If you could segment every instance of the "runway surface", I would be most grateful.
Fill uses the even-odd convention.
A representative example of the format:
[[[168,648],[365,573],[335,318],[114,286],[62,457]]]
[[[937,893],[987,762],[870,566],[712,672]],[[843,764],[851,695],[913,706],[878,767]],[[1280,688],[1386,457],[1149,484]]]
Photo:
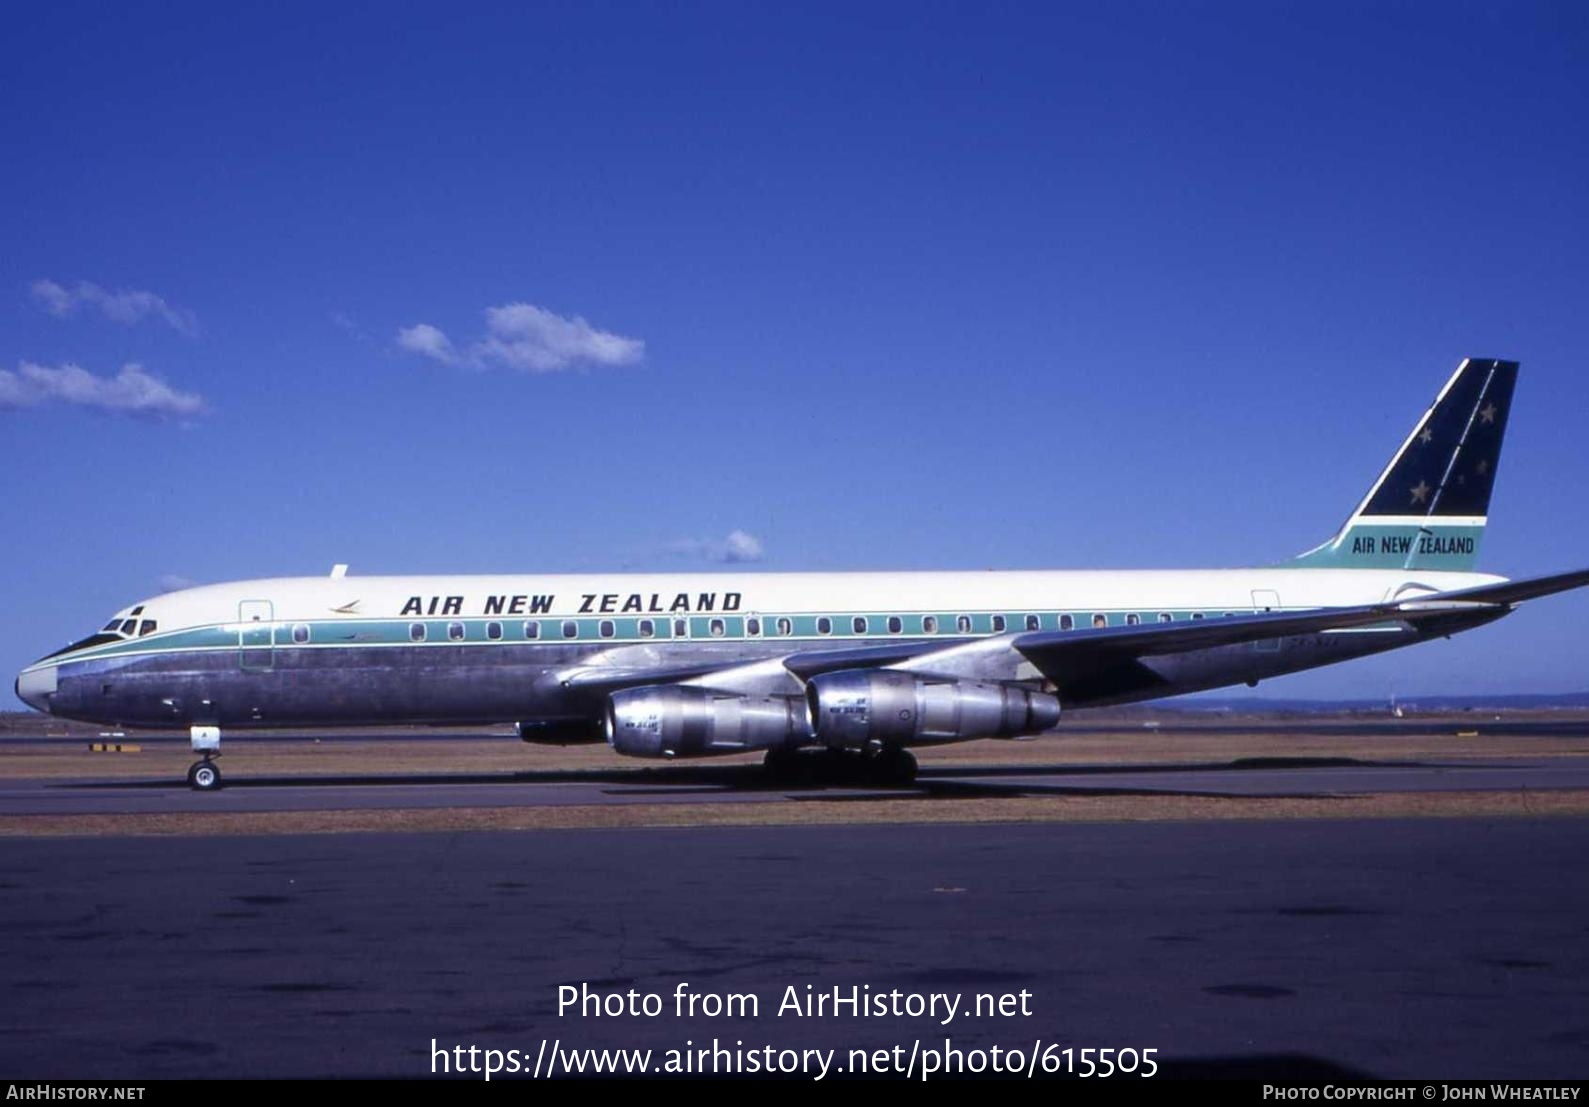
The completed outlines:
[[[1157,1049],[1166,1075],[1368,1074],[1412,1078],[1580,1078],[1589,1072],[1589,883],[1581,879],[1589,819],[1548,819],[593,830],[506,833],[8,840],[0,865],[0,926],[6,936],[0,1066],[12,1079],[213,1076],[429,1075],[432,1043],[536,1051],[541,1042],[665,1050],[688,1041],[839,1049],[954,1044],[962,1049],[1053,1044]],[[947,1028],[928,1018],[798,1018],[774,1014],[784,987],[925,992],[1030,994],[1031,1017],[959,1018]],[[585,981],[600,989],[670,995],[681,980],[699,992],[756,994],[758,1018],[559,1018],[556,986]],[[216,799],[280,793],[274,788],[236,789]]]
[[[1191,765],[960,767],[925,770],[912,787],[881,790],[845,785],[779,785],[767,780],[758,765],[696,765],[663,768],[441,775],[382,775],[303,777],[249,776],[244,754],[234,775],[226,761],[227,787],[215,793],[194,793],[180,779],[0,781],[0,813],[38,815],[361,810],[472,807],[543,807],[629,804],[768,803],[804,798],[847,798],[873,795],[960,798],[1027,796],[1153,795],[1272,797],[1342,796],[1392,792],[1503,792],[1589,789],[1589,757],[1529,760],[1376,762],[1345,759],[1266,759]]]

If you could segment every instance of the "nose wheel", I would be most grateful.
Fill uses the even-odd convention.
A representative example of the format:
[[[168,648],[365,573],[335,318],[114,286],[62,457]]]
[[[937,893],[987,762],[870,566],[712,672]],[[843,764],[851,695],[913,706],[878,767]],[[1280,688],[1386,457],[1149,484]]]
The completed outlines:
[[[222,779],[219,768],[209,756],[195,763],[189,768],[187,775],[187,781],[192,788],[199,791],[212,791],[220,788]]]

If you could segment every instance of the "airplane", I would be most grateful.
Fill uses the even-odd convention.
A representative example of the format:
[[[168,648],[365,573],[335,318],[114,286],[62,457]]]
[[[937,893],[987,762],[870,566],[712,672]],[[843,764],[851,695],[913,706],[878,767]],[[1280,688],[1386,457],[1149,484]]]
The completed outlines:
[[[1054,729],[1065,712],[1245,684],[1439,638],[1493,622],[1522,602],[1589,584],[1589,569],[1518,581],[1475,571],[1518,370],[1513,360],[1464,359],[1341,528],[1328,541],[1288,561],[1259,568],[1179,571],[1028,571],[350,577],[339,564],[328,577],[267,579],[195,587],[147,598],[120,611],[98,631],[28,666],[15,681],[18,697],[40,712],[119,727],[188,727],[196,755],[187,780],[198,791],[218,788],[221,729],[383,724],[513,724],[526,742],[606,741],[619,755],[677,759],[763,750],[768,769],[787,774],[813,746],[854,762],[878,783],[909,782],[917,769],[912,747],[977,739],[1026,737]]]

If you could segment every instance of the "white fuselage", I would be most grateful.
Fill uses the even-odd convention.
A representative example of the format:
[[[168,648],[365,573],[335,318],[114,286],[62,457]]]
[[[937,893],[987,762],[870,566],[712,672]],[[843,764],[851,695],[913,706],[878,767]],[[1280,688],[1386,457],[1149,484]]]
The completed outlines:
[[[336,577],[268,579],[197,587],[150,598],[117,614],[116,628],[40,662],[19,678],[18,692],[57,714],[123,725],[353,725],[389,722],[470,723],[584,717],[599,709],[568,690],[563,674],[609,666],[743,665],[795,652],[927,640],[952,641],[1032,630],[1057,631],[1376,603],[1497,582],[1495,575],[1435,571],[1272,568],[1182,571],[1043,571]],[[1419,636],[1391,627],[1191,652],[1157,668],[1159,696],[1263,678],[1417,641]],[[1148,697],[1125,688],[1095,703]]]

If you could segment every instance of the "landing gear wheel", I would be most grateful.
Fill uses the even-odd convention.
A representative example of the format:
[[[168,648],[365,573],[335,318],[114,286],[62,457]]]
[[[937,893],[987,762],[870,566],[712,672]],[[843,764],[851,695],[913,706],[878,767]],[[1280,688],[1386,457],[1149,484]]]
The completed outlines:
[[[193,789],[200,791],[211,791],[218,790],[221,786],[221,775],[217,766],[209,758],[195,763],[189,769],[187,775],[188,782]]]
[[[874,782],[881,785],[904,786],[911,784],[916,778],[918,767],[916,759],[908,750],[901,748],[892,748],[881,751],[870,759],[868,765],[868,774]]]
[[[787,782],[797,779],[802,765],[801,755],[792,749],[774,748],[767,751],[764,758],[764,769],[768,777],[775,782]]]

